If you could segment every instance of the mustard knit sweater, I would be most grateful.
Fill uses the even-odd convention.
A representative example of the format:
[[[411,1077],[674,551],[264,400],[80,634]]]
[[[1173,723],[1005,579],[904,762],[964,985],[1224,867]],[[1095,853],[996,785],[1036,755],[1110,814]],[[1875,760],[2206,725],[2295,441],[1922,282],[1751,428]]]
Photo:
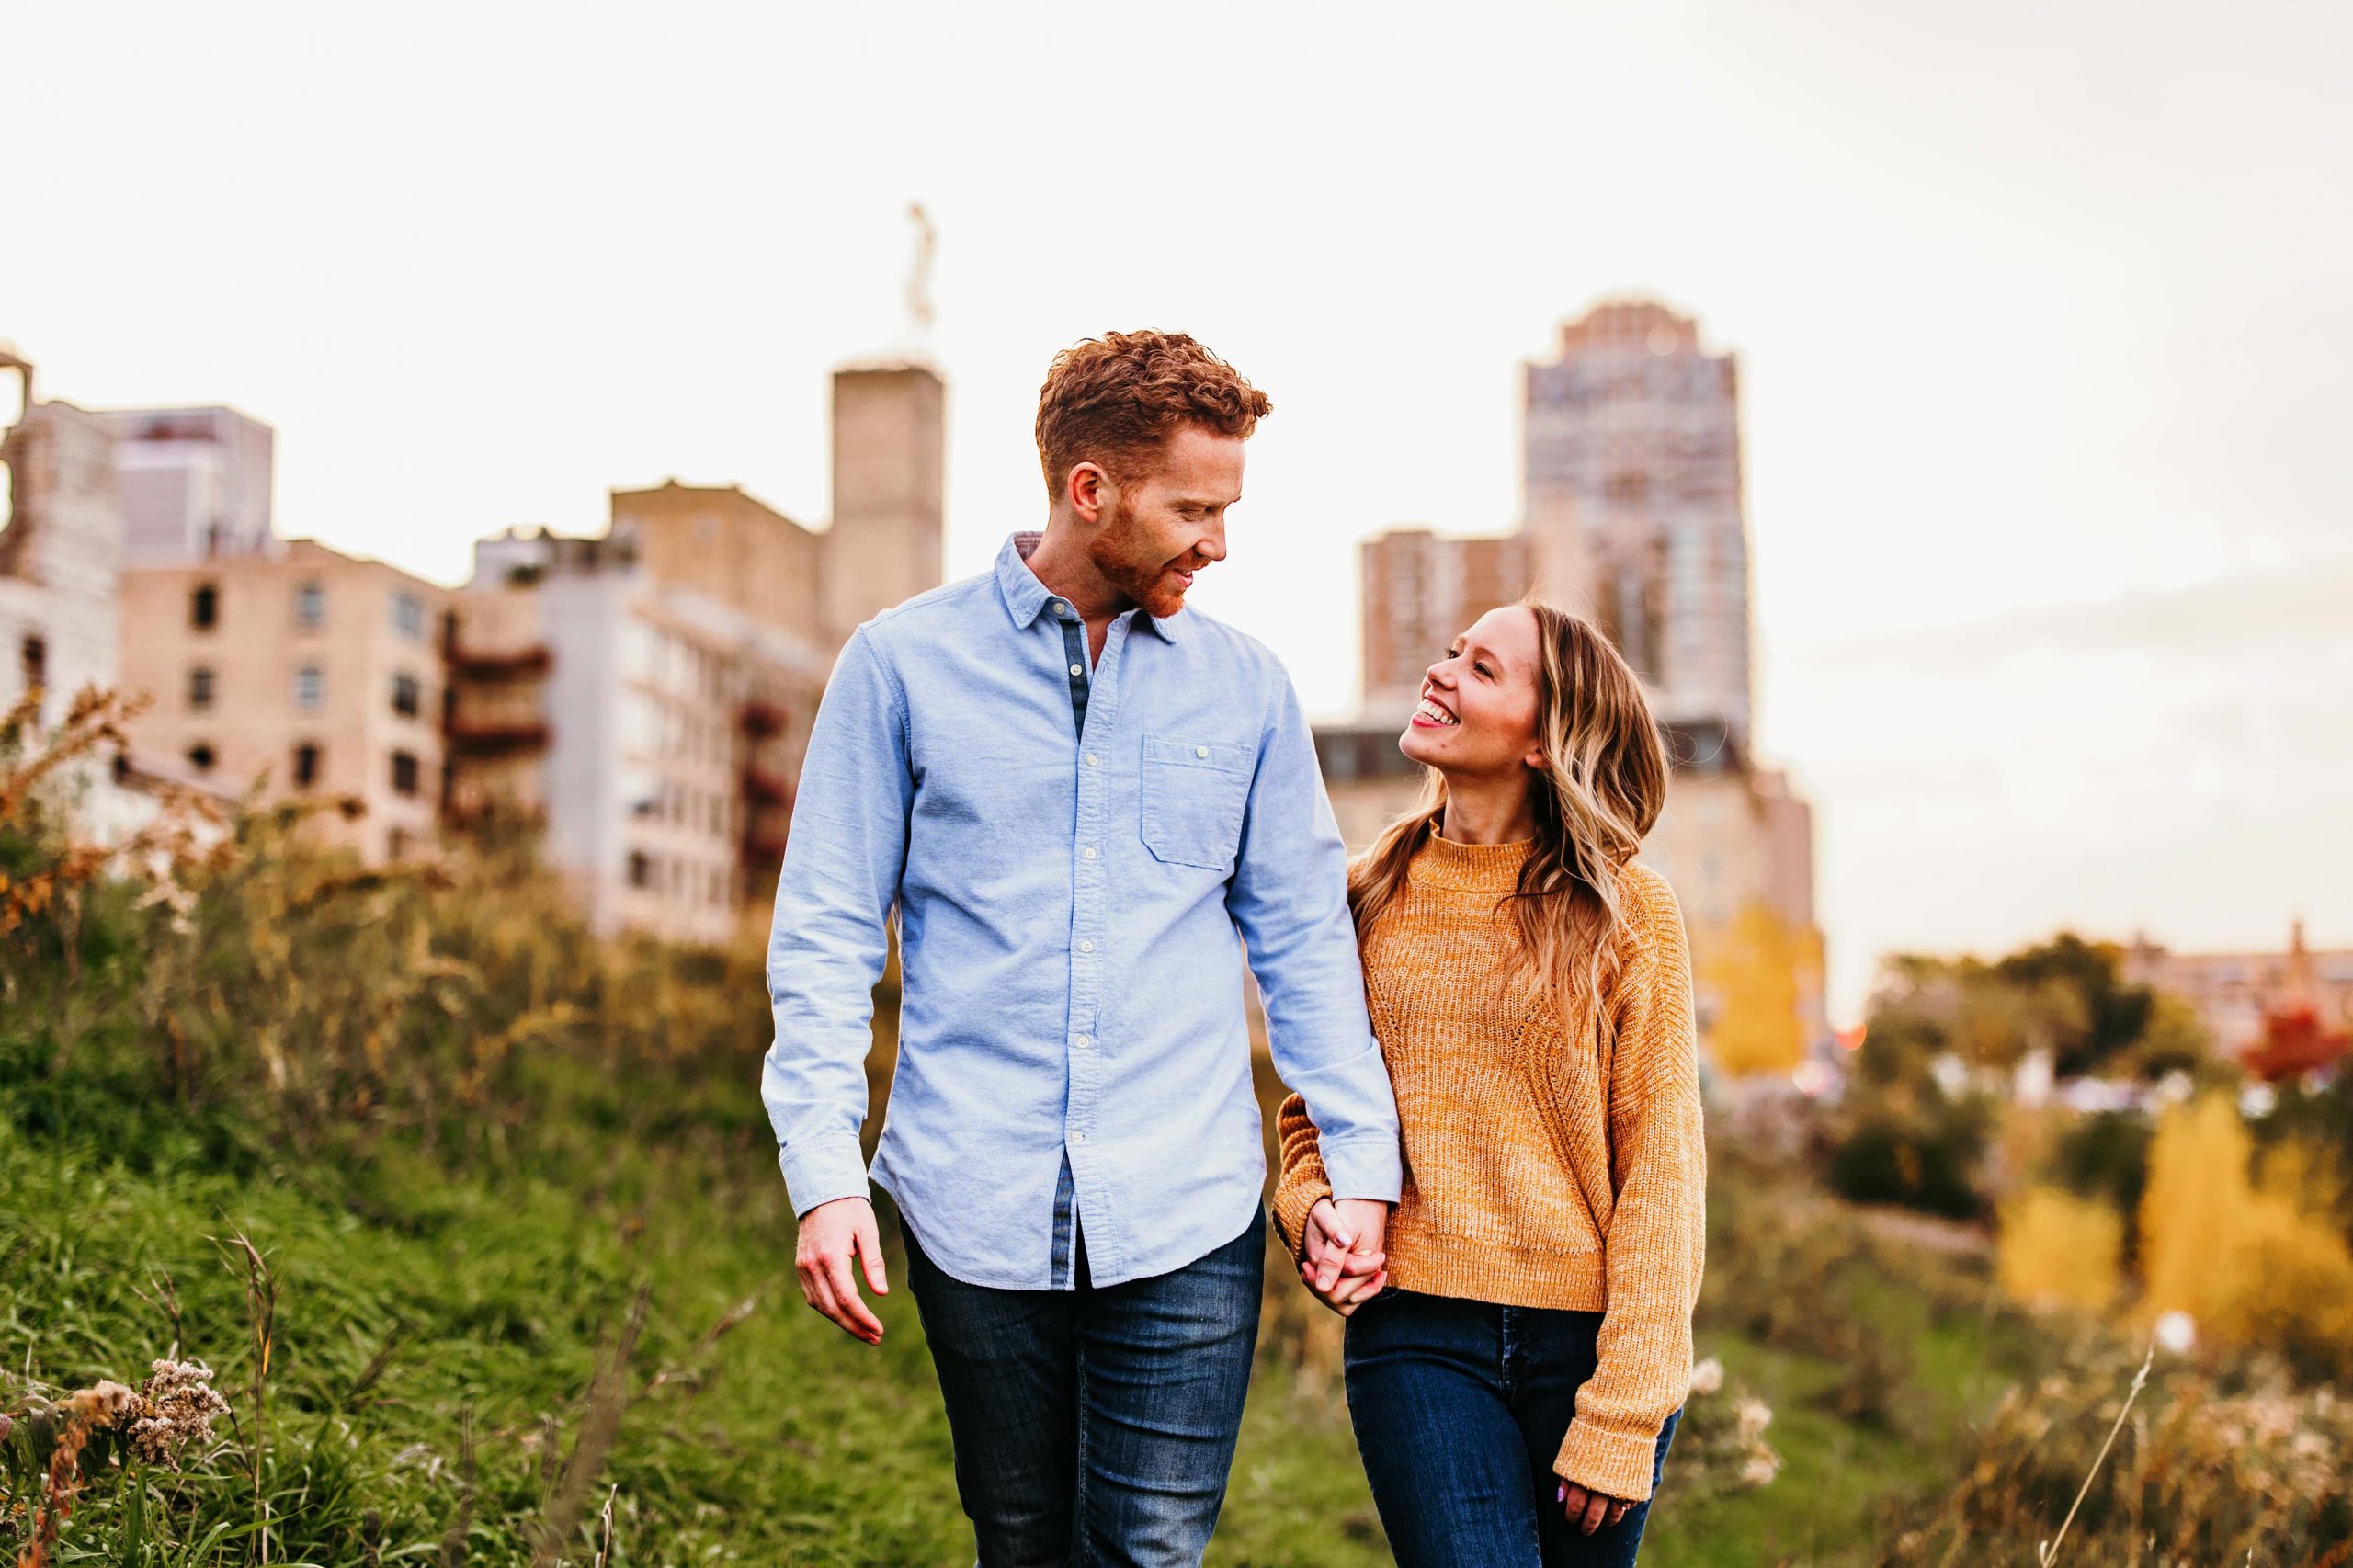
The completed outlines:
[[[1371,1020],[1392,1081],[1403,1131],[1405,1183],[1385,1233],[1391,1283],[1407,1290],[1516,1306],[1602,1312],[1597,1369],[1581,1390],[1554,1470],[1563,1479],[1627,1501],[1649,1497],[1657,1433],[1687,1395],[1704,1236],[1704,1156],[1688,948],[1678,906],[1665,879],[1638,864],[1620,872],[1620,967],[1591,1028],[1571,1040],[1554,1011],[1508,960],[1519,937],[1501,898],[1514,888],[1529,845],[1464,846],[1430,834],[1410,864],[1408,884],[1365,938],[1362,956]],[[1297,1256],[1310,1209],[1330,1192],[1309,1108],[1294,1094],[1279,1112],[1282,1169],[1273,1205],[1278,1226]]]

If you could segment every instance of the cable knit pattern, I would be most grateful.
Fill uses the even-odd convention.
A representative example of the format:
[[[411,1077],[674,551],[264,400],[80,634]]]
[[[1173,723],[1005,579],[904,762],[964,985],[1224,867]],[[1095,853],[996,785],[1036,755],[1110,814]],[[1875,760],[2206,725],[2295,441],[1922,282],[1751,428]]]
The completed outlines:
[[[1648,1498],[1657,1433],[1688,1394],[1692,1330],[1704,1242],[1704,1153],[1688,945],[1678,905],[1664,878],[1638,864],[1620,872],[1620,971],[1606,995],[1573,1044],[1540,992],[1516,973],[1517,925],[1498,903],[1515,885],[1529,845],[1461,846],[1431,835],[1414,857],[1406,887],[1365,939],[1362,955],[1371,1018],[1395,1091],[1406,1163],[1404,1190],[1386,1232],[1391,1282],[1404,1290],[1509,1305],[1604,1312],[1597,1370],[1583,1388],[1554,1469],[1563,1478],[1620,1499]],[[1294,1094],[1279,1112],[1282,1170],[1273,1205],[1278,1224],[1296,1256],[1313,1204],[1330,1194],[1309,1108]]]

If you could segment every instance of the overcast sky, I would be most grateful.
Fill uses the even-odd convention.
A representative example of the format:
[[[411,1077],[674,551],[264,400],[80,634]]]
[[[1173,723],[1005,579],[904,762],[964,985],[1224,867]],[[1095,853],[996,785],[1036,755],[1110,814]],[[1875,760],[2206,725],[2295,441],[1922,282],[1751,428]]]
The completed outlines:
[[[2300,913],[2318,943],[2353,946],[2353,560],[2344,426],[2353,395],[2353,7],[2332,0],[1420,4],[513,6],[88,5],[10,7],[0,26],[9,83],[0,331],[39,364],[47,393],[92,405],[226,401],[278,427],[279,528],[456,582],[475,536],[519,523],[597,530],[610,486],[736,482],[801,519],[827,511],[826,373],[898,336],[910,198],[938,223],[937,354],[950,381],[949,570],[969,573],[1043,508],[1029,427],[1052,350],[1115,325],[1197,333],[1272,393],[1231,544],[1193,597],[1276,646],[1315,711],[1343,714],[1356,699],[1356,540],[1399,523],[1488,532],[1517,521],[1517,366],[1597,298],[1642,291],[1699,316],[1707,341],[1741,356],[1760,653],[1760,744],[1813,798],[1836,1013],[1853,1017],[1886,949],[1996,949],[2066,926],[2189,946],[2279,946]]]

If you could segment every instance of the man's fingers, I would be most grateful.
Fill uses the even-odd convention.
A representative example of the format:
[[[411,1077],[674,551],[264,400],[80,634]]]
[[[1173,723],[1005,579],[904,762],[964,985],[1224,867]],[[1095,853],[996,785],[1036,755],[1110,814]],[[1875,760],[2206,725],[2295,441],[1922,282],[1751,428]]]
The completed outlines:
[[[1582,1531],[1589,1536],[1600,1528],[1611,1500],[1605,1495],[1597,1494],[1588,1494],[1588,1500],[1582,1523]]]
[[[825,1279],[823,1267],[811,1262],[799,1265],[799,1272],[804,1297],[811,1308],[828,1319],[838,1323],[838,1311]]]
[[[1343,1305],[1349,1311],[1378,1294],[1386,1282],[1385,1268],[1370,1275],[1343,1280],[1336,1289],[1333,1299],[1336,1305]]]
[[[888,1288],[884,1263],[877,1225],[870,1210],[856,1227],[856,1244],[862,1262],[867,1285],[877,1295],[888,1294]]]
[[[849,1332],[870,1344],[879,1343],[883,1328],[858,1293],[849,1259],[847,1256],[835,1255],[825,1259],[825,1280],[838,1308],[834,1320]]]
[[[1336,1298],[1343,1300],[1355,1299],[1370,1294],[1377,1287],[1376,1281],[1385,1278],[1385,1268],[1377,1267],[1362,1273],[1346,1272],[1335,1288]]]
[[[1354,1235],[1339,1221],[1331,1199],[1320,1199],[1311,1210],[1308,1221],[1311,1234],[1320,1230],[1343,1251],[1351,1250],[1355,1244]]]

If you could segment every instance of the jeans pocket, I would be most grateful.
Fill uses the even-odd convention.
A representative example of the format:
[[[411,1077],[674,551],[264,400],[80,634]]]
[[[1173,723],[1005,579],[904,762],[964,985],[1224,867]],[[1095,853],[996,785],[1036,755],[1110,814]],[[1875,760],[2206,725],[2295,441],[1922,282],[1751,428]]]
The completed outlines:
[[[1141,773],[1140,835],[1148,851],[1159,861],[1229,873],[1234,867],[1245,810],[1253,756],[1247,748],[1231,742],[1145,735]]]

